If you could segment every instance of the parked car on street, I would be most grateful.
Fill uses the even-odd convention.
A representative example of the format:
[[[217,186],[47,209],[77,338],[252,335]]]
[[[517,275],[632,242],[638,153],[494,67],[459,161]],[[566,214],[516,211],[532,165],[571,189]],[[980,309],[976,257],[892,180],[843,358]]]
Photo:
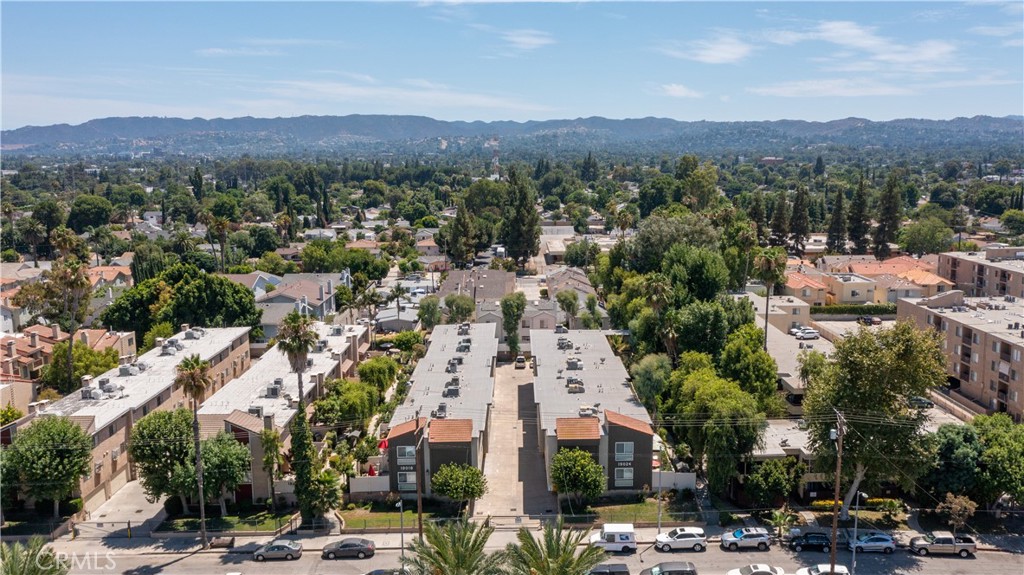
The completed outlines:
[[[785,570],[780,567],[763,564],[752,564],[739,568],[733,569],[727,572],[727,575],[785,575]]]
[[[393,568],[389,569],[376,569],[369,572],[364,575],[411,575],[411,573],[404,568]]]
[[[796,571],[796,575],[850,575],[849,569],[843,565],[839,564],[835,565],[834,569],[828,564],[819,564],[813,566],[800,568]]]
[[[690,562],[667,562],[661,563],[640,571],[640,575],[697,575],[697,570],[695,565]]]
[[[934,402],[929,399],[925,397],[919,396],[912,396],[907,400],[909,405],[912,407],[920,409],[926,409],[934,407]]]
[[[965,558],[977,552],[977,545],[974,539],[968,536],[956,535],[947,531],[936,531],[924,535],[912,538],[910,542],[910,550],[922,556],[933,554],[955,554]]]
[[[590,571],[588,575],[632,575],[627,565],[619,563],[614,564],[608,563],[610,564],[601,564],[596,566]]]
[[[703,529],[696,527],[678,527],[666,533],[657,535],[655,545],[656,549],[665,552],[679,550],[692,550],[697,552],[704,551],[707,545],[707,541],[705,533]]]
[[[366,539],[353,537],[329,543],[323,547],[322,553],[322,557],[326,559],[333,559],[347,557],[353,557],[361,559],[371,557],[375,554],[375,545],[373,541]]]
[[[723,548],[735,551],[742,548],[756,548],[763,551],[768,549],[771,544],[771,537],[767,529],[763,528],[745,527],[731,532],[727,532],[722,535],[720,546]]]
[[[797,552],[808,550],[815,550],[825,552],[829,552],[831,548],[831,540],[829,536],[823,533],[806,533],[793,538],[789,543],[789,548]]]
[[[887,554],[891,554],[895,549],[896,545],[894,540],[890,535],[876,532],[870,532],[859,535],[855,540],[851,540],[848,544],[848,549],[860,552],[881,552]]]
[[[281,539],[275,540],[256,549],[253,554],[255,560],[261,562],[268,559],[274,559],[297,560],[302,556],[302,547],[301,543],[294,541]]]

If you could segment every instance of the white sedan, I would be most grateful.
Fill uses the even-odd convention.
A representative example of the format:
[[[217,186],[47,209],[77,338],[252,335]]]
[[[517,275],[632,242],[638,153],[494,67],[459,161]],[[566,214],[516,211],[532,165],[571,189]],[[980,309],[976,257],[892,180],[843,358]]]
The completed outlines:
[[[833,570],[830,564],[821,564],[813,566],[800,568],[796,571],[796,575],[850,575],[848,568],[840,564],[836,564]]]
[[[764,564],[752,564],[746,566],[728,571],[727,575],[785,575],[785,571],[783,568]]]

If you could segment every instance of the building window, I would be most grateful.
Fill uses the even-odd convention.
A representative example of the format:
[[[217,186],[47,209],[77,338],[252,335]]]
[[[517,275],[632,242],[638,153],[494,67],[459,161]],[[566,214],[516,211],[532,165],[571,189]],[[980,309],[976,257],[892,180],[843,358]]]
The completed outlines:
[[[398,446],[397,451],[398,465],[411,465],[415,464],[416,454],[414,446]]]
[[[860,294],[859,290],[851,290],[851,297],[853,297],[855,298],[860,296]]]
[[[977,374],[975,371],[971,371],[970,374],[970,381],[972,382],[976,382],[977,380]]]
[[[997,341],[993,341],[992,344],[992,351],[994,352],[998,352],[998,343]]]
[[[800,315],[800,309],[798,308],[796,308],[792,310],[793,315]]]
[[[979,364],[979,354],[975,352],[973,355],[973,363],[977,364],[978,362]]]
[[[958,337],[962,336],[962,327],[958,325],[955,330],[955,335]]]
[[[539,328],[542,329],[546,329],[546,321],[542,319],[539,322]]]
[[[1012,352],[1012,357],[1013,361],[1020,361],[1021,357],[1021,353],[1019,349],[1014,349]]]
[[[806,288],[805,287],[802,291],[803,298],[804,297],[809,297],[810,295],[810,290]]]
[[[996,389],[995,381],[994,380],[990,380],[990,384],[989,385],[990,391],[995,391]]]
[[[615,461],[633,461],[633,456],[634,446],[633,442],[615,442]]]
[[[116,434],[117,430],[116,424],[111,424],[108,428],[108,435],[112,437]]]
[[[616,487],[633,487],[633,468],[616,468],[614,471],[614,483]]]
[[[399,491],[414,491],[416,488],[416,477],[414,472],[400,472],[397,474],[398,480],[398,487]]]
[[[1018,391],[1011,391],[1010,394],[1010,401],[1016,403],[1017,401],[1018,395]]]

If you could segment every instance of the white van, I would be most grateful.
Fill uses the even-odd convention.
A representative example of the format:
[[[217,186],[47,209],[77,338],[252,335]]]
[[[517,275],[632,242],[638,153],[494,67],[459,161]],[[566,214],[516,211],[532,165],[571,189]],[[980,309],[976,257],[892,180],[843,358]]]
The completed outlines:
[[[609,552],[636,552],[637,546],[635,532],[633,524],[605,524],[599,533],[591,534],[590,543],[593,546],[599,547]]]

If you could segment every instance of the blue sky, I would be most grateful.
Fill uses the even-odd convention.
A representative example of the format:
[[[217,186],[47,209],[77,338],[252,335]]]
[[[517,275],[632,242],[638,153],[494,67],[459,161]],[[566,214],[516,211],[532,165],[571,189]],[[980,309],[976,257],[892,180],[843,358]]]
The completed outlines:
[[[597,116],[612,118],[667,117],[682,120],[825,120],[856,116],[874,120],[1024,114],[1024,2],[657,2],[489,3],[467,2],[288,3],[272,2],[31,2],[4,0],[0,5],[2,129],[122,116],[224,117],[371,114],[416,114],[447,120],[535,120]]]

